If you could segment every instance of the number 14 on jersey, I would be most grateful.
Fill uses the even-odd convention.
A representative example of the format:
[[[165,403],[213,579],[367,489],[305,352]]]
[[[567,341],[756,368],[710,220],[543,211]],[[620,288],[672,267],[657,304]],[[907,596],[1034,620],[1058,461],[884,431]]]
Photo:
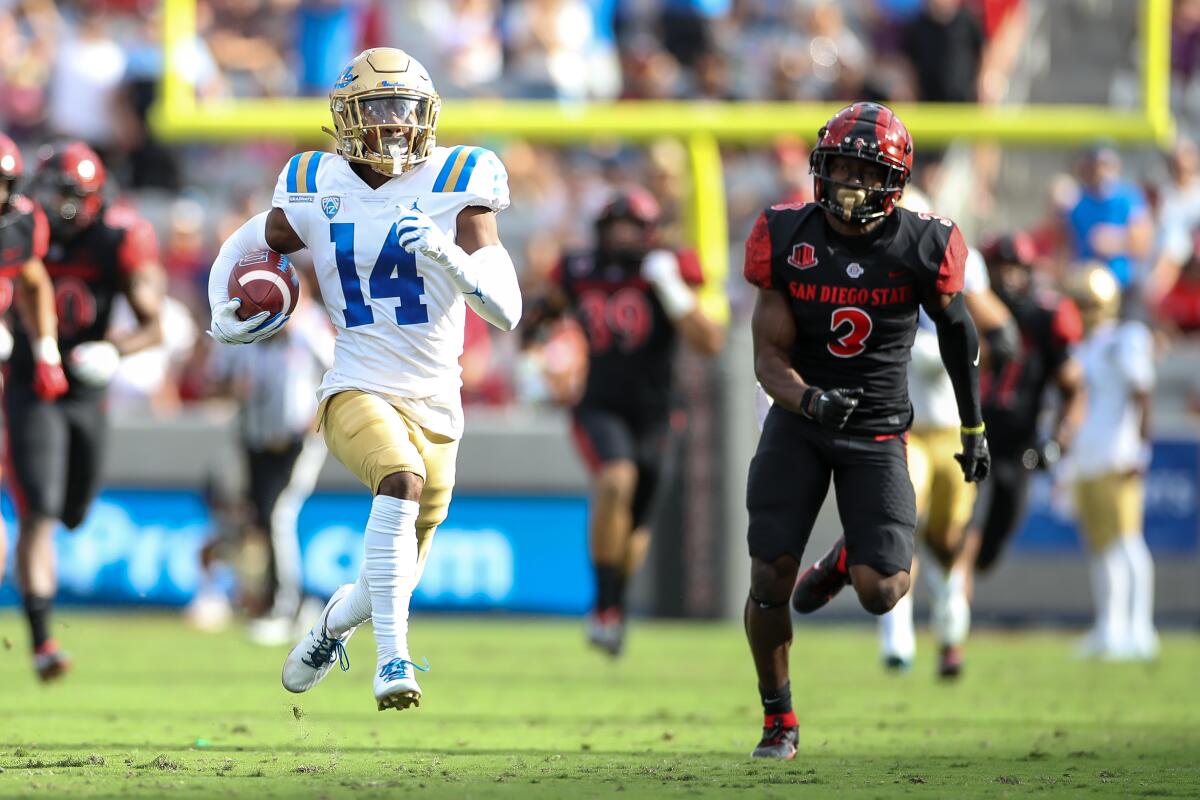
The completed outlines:
[[[372,300],[395,299],[399,301],[394,310],[396,325],[407,325],[429,322],[428,309],[421,299],[424,289],[424,280],[417,271],[415,255],[405,250],[398,240],[397,226],[393,223],[367,280],[369,295]],[[346,329],[375,323],[374,311],[364,296],[354,251],[354,223],[330,223],[330,239],[334,246],[336,264],[346,306],[343,310]]]

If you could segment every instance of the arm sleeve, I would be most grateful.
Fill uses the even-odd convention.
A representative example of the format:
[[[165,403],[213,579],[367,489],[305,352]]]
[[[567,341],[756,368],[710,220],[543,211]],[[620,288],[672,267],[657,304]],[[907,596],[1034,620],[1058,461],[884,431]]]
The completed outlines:
[[[269,212],[264,211],[247,221],[224,242],[210,270],[208,285],[208,295],[211,309],[229,300],[228,291],[229,276],[233,268],[241,258],[251,253],[268,249],[266,238],[266,220]]]
[[[485,148],[473,148],[467,155],[461,171],[467,173],[465,191],[468,196],[468,205],[484,206],[496,213],[505,209],[510,205],[510,198],[507,173],[503,164],[495,153]],[[452,164],[446,164],[453,169]]]
[[[757,218],[746,242],[745,248],[744,277],[750,283],[762,289],[772,289],[772,272],[771,268],[772,246],[766,211]]]
[[[466,257],[465,262],[454,277],[457,284],[466,297],[467,304],[482,318],[498,328],[508,331],[514,330],[521,317],[523,306],[519,283],[511,257],[502,245],[491,245],[480,249]]]
[[[979,382],[979,344],[977,332],[961,295],[956,295],[946,308],[934,311],[930,315],[936,324],[939,348],[944,366],[952,382],[962,426],[975,427],[982,423]]]

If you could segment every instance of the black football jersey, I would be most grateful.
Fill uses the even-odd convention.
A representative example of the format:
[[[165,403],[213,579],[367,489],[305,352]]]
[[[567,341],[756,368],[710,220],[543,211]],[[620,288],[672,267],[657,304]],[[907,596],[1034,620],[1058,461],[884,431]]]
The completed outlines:
[[[1082,338],[1082,322],[1077,308],[1071,300],[1049,290],[1037,289],[1019,298],[1001,297],[1011,312],[1020,332],[1021,346],[1018,354],[1001,366],[998,373],[984,372],[981,376],[982,410],[991,450],[999,455],[1019,455],[1036,443],[1039,416],[1043,407],[1047,385],[1070,355],[1071,347]]]
[[[559,266],[559,280],[569,304],[582,328],[588,344],[589,360],[587,381],[581,404],[613,408],[666,411],[671,403],[672,367],[677,338],[675,328],[648,281],[641,276],[639,266],[605,262],[594,252],[567,255]],[[692,253],[677,251],[682,278],[692,286],[703,282],[699,262]]]
[[[125,275],[159,258],[154,230],[145,219],[128,209],[110,209],[101,218],[70,240],[51,239],[44,261],[54,286],[58,325],[59,348],[65,360],[71,348],[81,343],[103,339],[108,331],[113,304],[121,291]],[[29,342],[21,326],[14,331],[15,342],[11,363],[11,375],[15,380],[33,381],[33,359]],[[77,388],[72,379],[71,390]]]
[[[745,278],[757,287],[782,292],[790,301],[797,331],[790,362],[806,383],[823,389],[862,388],[863,397],[844,430],[855,434],[889,435],[905,431],[911,424],[912,410],[907,391],[907,367],[916,332],[920,302],[937,294],[953,294],[962,290],[967,247],[955,223],[937,216],[896,209],[875,232],[861,237],[846,237],[830,229],[824,211],[815,204],[787,205],[770,207],[760,215],[746,244]]]

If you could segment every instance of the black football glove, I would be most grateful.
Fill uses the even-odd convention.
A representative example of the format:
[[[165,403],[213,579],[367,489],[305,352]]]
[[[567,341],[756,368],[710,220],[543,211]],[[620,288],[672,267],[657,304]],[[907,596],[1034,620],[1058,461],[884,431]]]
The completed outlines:
[[[841,388],[826,390],[810,387],[804,394],[802,408],[804,415],[825,427],[835,430],[840,430],[845,426],[849,418],[858,405],[863,393],[862,388]]]
[[[955,455],[955,459],[959,462],[964,474],[964,480],[969,483],[977,483],[985,480],[990,471],[990,455],[984,430],[982,425],[974,429],[963,428],[961,435],[963,452]]]
[[[1053,438],[1042,442],[1035,447],[1027,449],[1022,455],[1022,465],[1029,470],[1051,470],[1061,459],[1061,446]]]

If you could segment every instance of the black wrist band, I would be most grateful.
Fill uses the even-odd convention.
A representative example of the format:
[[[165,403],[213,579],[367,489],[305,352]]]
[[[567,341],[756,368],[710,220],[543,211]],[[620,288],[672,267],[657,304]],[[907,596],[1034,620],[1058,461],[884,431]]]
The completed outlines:
[[[804,392],[802,396],[801,407],[801,412],[805,417],[812,418],[811,410],[813,398],[821,393],[821,390],[814,387],[809,387]]]

